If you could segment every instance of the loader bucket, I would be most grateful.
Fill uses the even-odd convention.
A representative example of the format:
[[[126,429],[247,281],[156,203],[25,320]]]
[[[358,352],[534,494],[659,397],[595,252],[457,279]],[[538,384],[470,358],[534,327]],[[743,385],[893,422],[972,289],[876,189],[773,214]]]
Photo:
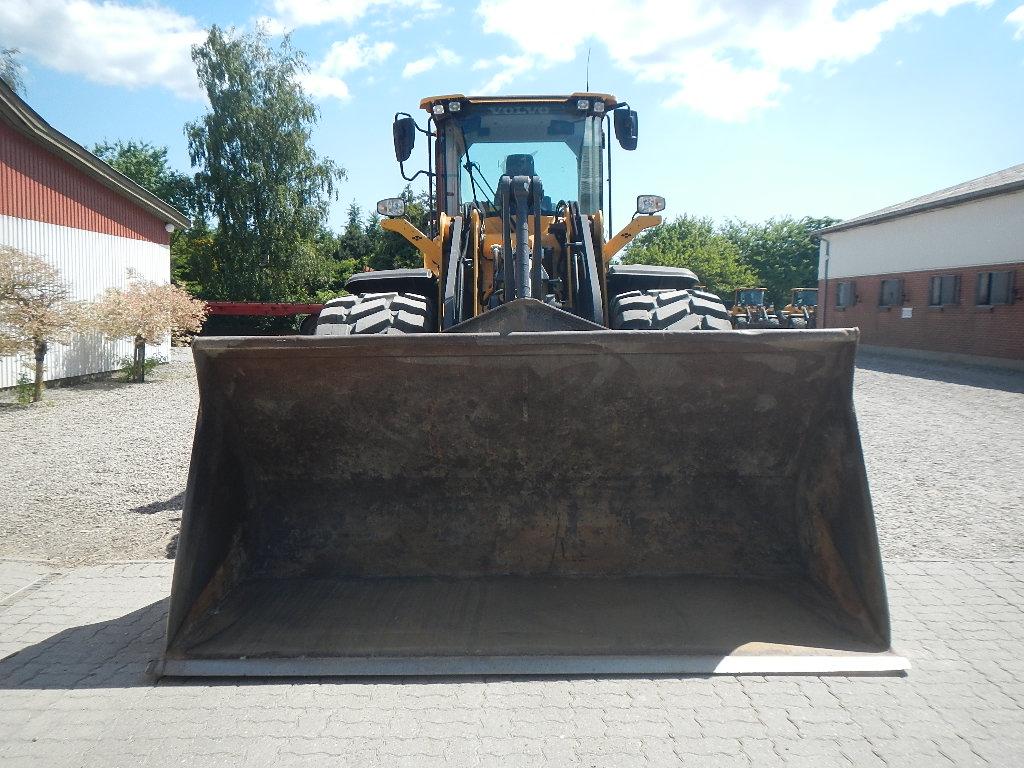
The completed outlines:
[[[393,336],[197,338],[194,345],[201,400],[171,597],[167,647],[156,673],[192,676],[286,675],[713,673],[845,673],[903,670],[907,662],[892,653],[884,580],[853,406],[855,330],[678,332],[588,330],[545,333],[472,333]]]

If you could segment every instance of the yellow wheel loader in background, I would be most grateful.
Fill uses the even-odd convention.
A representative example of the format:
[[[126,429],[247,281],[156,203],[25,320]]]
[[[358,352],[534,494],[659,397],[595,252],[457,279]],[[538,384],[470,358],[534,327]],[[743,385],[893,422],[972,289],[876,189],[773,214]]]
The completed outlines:
[[[790,302],[778,312],[781,327],[804,329],[817,327],[818,288],[793,288],[791,295]]]
[[[766,303],[767,288],[739,288],[735,290],[730,313],[731,327],[738,329],[759,328],[779,328],[781,325],[780,316],[776,313],[774,305]]]
[[[906,662],[892,653],[884,580],[852,400],[856,331],[770,332],[730,330],[729,313],[688,269],[610,265],[611,258],[641,230],[660,223],[661,197],[640,196],[635,217],[612,237],[606,199],[612,132],[626,151],[637,147],[637,114],[608,94],[576,93],[569,96],[469,98],[456,94],[423,100],[427,127],[397,114],[392,132],[404,179],[427,175],[436,213],[425,234],[404,219],[401,199],[382,200],[383,226],[406,236],[423,253],[423,269],[365,273],[350,278],[347,295],[326,304],[313,337],[197,338],[194,345],[201,399],[170,604],[167,648],[155,671],[167,675],[349,675],[861,672],[905,669]],[[427,169],[411,176],[404,172],[418,133],[427,139]],[[784,443],[743,437],[784,432],[797,438]]]

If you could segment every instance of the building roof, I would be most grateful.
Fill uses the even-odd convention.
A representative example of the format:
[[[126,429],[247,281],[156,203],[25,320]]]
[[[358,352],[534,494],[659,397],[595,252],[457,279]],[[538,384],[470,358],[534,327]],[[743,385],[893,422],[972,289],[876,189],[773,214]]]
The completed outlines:
[[[825,234],[882,222],[934,209],[947,207],[997,195],[1024,190],[1024,164],[1020,164],[978,178],[847,220],[835,225],[818,230],[815,234]]]
[[[107,164],[78,144],[51,126],[8,86],[4,81],[0,79],[0,120],[9,124],[16,130],[64,159],[84,173],[142,208],[164,222],[184,228],[191,226],[190,220],[178,210]]]

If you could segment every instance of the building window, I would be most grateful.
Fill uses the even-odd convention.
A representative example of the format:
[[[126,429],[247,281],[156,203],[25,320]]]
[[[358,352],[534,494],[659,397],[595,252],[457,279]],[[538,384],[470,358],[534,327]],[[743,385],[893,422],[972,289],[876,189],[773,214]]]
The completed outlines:
[[[958,304],[960,299],[960,276],[956,275],[944,275],[940,276],[935,276],[930,279],[929,306],[938,306],[954,304]]]
[[[1002,271],[1000,272],[988,272],[978,273],[977,281],[976,304],[981,305],[1012,304],[1013,295],[1013,271]]]
[[[881,289],[880,293],[879,306],[884,307],[898,306],[903,304],[903,281],[898,279],[881,280]]]
[[[849,307],[854,305],[856,299],[855,288],[855,283],[851,281],[838,282],[836,288],[836,307]]]

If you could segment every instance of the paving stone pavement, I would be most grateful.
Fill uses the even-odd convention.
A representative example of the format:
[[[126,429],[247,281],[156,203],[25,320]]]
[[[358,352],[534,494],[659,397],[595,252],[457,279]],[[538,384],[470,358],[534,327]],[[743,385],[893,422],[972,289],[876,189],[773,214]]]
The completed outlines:
[[[10,482],[0,503],[0,552],[18,557],[43,555],[16,543],[45,539],[50,563],[0,559],[0,767],[241,766],[610,766],[825,766],[1024,766],[1024,517],[1022,509],[1024,377],[989,370],[865,358],[858,365],[855,394],[887,571],[895,647],[915,665],[906,677],[677,677],[402,679],[189,682],[148,680],[144,669],[161,652],[171,565],[162,561],[62,567],[83,560],[83,543],[112,542],[97,557],[160,556],[172,528],[130,522],[177,515],[189,431],[154,441],[168,482],[140,483],[160,504],[133,487],[112,504],[105,494],[123,484],[115,472],[91,489],[99,502],[85,514],[53,489]],[[102,405],[121,419],[123,400],[82,389],[65,410],[33,412],[59,433],[95,416]],[[132,389],[133,411],[152,418],[152,403],[167,400],[170,411],[190,411],[193,383],[181,380],[176,401],[167,388]],[[20,467],[31,476],[37,466],[68,465],[51,443],[32,462],[0,453],[0,465]],[[83,488],[96,466],[80,457],[69,487]],[[28,509],[24,526],[10,525],[17,511]],[[125,549],[124,538],[156,544]]]
[[[6,766],[378,766],[740,766],[745,768],[855,766],[1024,766],[1024,560],[961,562],[920,561],[889,563],[887,571],[896,648],[911,658],[915,667],[906,677],[683,677],[396,679],[225,682],[151,681],[144,675],[148,662],[160,653],[171,567],[163,562],[112,564],[46,573],[0,602],[0,763]],[[0,562],[0,592],[25,581],[24,563]]]
[[[37,582],[51,571],[45,564],[31,561],[8,560],[2,562],[0,569],[0,604],[9,599],[22,590],[29,587]]]

